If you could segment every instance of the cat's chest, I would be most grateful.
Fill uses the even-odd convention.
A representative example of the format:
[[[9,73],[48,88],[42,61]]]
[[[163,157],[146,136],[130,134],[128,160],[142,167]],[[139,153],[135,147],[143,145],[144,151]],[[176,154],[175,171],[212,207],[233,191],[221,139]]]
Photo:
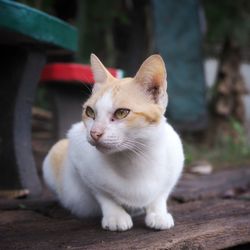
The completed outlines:
[[[81,173],[82,177],[89,187],[95,191],[99,191],[107,193],[120,203],[130,206],[140,206],[145,205],[151,202],[152,198],[161,192],[164,187],[166,180],[167,174],[163,167],[157,161],[139,162],[130,163],[125,161],[110,165],[109,162],[99,161],[96,158],[96,165],[91,168],[86,167],[82,169]]]

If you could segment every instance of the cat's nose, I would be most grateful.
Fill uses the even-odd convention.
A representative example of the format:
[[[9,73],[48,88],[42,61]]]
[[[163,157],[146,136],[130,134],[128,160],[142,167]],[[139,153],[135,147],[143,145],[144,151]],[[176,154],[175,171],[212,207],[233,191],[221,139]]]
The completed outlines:
[[[96,130],[92,130],[91,129],[90,134],[94,141],[98,141],[103,134],[103,132],[101,131]]]

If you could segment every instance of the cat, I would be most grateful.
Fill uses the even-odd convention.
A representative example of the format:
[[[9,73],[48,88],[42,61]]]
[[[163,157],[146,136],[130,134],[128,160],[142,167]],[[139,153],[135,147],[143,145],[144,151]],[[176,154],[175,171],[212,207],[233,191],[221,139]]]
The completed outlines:
[[[43,171],[45,182],[56,195],[63,206],[79,217],[88,217],[102,215],[102,225],[103,229],[114,231],[124,231],[132,228],[133,224],[131,216],[127,210],[137,208],[145,210],[145,222],[148,227],[158,230],[170,229],[175,224],[172,215],[168,212],[166,203],[170,194],[181,174],[184,163],[183,147],[179,136],[167,122],[164,115],[168,100],[167,90],[166,71],[164,62],[160,55],[153,55],[144,61],[134,78],[128,78],[118,79],[112,76],[101,62],[95,55],[91,54],[90,60],[95,83],[90,97],[83,105],[82,121],[73,125],[66,138],[56,143],[49,152],[43,163]]]

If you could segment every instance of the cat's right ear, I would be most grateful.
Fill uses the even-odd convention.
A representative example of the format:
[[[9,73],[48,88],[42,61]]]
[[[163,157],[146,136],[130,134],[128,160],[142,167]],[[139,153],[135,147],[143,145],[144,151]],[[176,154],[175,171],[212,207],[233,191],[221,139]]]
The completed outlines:
[[[143,63],[136,74],[135,78],[136,82],[155,103],[160,104],[165,108],[167,105],[168,100],[167,91],[167,79],[166,81],[167,76],[165,64],[161,56],[159,55],[152,55],[143,62]]]
[[[96,55],[92,53],[90,57],[91,68],[92,70],[95,82],[94,86],[93,91],[97,89],[102,84],[114,78],[109,72]]]

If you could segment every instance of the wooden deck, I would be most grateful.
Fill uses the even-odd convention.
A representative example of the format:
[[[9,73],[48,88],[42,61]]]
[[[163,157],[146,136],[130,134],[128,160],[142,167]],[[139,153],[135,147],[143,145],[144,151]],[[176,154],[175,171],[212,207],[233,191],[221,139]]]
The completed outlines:
[[[110,232],[101,230],[100,219],[90,220],[79,220],[60,207],[54,199],[46,191],[40,200],[29,200],[25,199],[15,200],[0,199],[0,249],[70,249],[189,249],[250,249],[250,166],[236,169],[231,169],[200,176],[188,173],[184,174],[175,190],[169,203],[169,208],[175,219],[175,227],[166,231],[155,231],[145,227],[143,216],[134,218],[134,227],[128,232]],[[40,118],[33,120],[33,149],[39,172],[41,176],[41,164],[45,154],[54,142],[51,118],[41,119],[41,112],[33,112]]]
[[[250,168],[245,167],[238,170],[229,170],[205,176],[200,176],[188,174],[184,175],[172,196],[170,204],[170,210],[173,214],[176,224],[174,228],[166,231],[155,231],[145,227],[143,216],[134,218],[134,228],[126,232],[112,232],[101,230],[100,219],[90,220],[80,220],[71,216],[53,200],[44,199],[38,200],[0,200],[0,249],[106,249],[226,249],[250,249]]]

